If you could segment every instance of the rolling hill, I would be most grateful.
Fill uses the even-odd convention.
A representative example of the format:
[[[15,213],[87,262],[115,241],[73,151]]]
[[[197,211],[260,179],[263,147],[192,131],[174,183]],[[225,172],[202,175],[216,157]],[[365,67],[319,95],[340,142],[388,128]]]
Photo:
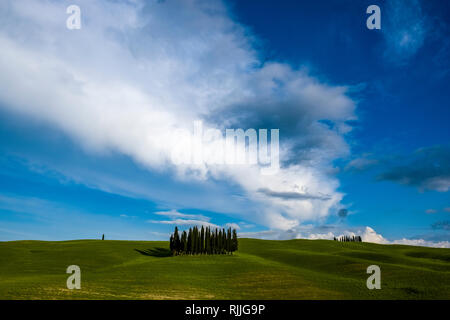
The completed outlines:
[[[294,240],[280,241],[249,239],[239,239],[239,249],[234,255],[200,256],[168,256],[168,242],[156,241],[143,241],[83,240],[48,242],[44,241],[24,241],[0,242],[0,299],[450,299],[450,249],[443,249],[393,245],[381,245],[366,243],[344,243],[326,240]],[[78,265],[81,269],[81,290],[69,290],[66,286],[66,268],[70,265]],[[374,264],[381,267],[381,290],[369,290],[366,286],[367,275],[366,268]]]

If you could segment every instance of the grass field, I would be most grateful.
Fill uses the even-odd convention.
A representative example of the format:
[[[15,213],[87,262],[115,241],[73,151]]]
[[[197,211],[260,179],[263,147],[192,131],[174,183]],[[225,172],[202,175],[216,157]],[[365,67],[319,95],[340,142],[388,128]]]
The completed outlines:
[[[441,249],[392,245],[380,245],[365,243],[343,243],[325,240],[300,240],[276,241],[249,239],[239,239],[239,249],[234,255],[212,256],[166,256],[168,242],[146,241],[119,241],[83,240],[56,242],[30,241],[0,242],[0,299],[450,299],[450,249]],[[366,267],[373,264],[379,265],[381,269],[381,290],[368,290],[366,286]],[[66,268],[70,265],[78,265],[81,269],[81,290],[66,289]]]

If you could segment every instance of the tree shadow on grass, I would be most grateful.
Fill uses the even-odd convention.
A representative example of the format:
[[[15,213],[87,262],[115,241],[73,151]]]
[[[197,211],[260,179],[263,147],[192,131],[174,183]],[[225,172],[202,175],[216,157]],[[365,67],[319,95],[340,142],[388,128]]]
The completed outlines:
[[[146,250],[133,249],[143,255],[157,257],[168,257],[172,256],[172,252],[169,249],[157,247],[158,248],[144,249]]]

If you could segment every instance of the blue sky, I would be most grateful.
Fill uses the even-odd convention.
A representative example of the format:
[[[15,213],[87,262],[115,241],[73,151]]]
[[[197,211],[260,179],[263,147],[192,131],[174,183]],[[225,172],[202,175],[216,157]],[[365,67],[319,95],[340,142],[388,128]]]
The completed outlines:
[[[242,236],[279,239],[298,238],[329,238],[343,234],[360,234],[365,241],[450,247],[450,177],[449,83],[450,71],[450,4],[439,1],[210,1],[35,1],[25,4],[5,0],[0,6],[0,88],[0,240],[98,238],[104,233],[108,239],[165,239],[175,225],[185,229],[195,224],[236,227]],[[179,128],[192,130],[193,120],[215,128],[280,129],[280,172],[271,176],[262,176],[257,167],[209,166],[177,166],[170,162],[170,133]],[[82,28],[78,30],[66,29],[66,7],[76,3],[81,9]],[[368,30],[366,8],[373,3],[381,7],[381,30]]]

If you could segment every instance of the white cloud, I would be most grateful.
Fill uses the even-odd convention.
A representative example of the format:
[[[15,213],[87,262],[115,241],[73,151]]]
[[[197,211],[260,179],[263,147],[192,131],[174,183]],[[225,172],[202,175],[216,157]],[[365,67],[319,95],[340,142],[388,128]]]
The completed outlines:
[[[430,178],[425,181],[423,185],[423,189],[438,190],[436,191],[443,192],[447,192],[450,188],[450,176],[445,176],[441,177],[436,177]]]
[[[130,157],[149,170],[177,172],[179,179],[230,181],[241,187],[247,198],[259,205],[255,211],[242,214],[247,220],[278,229],[289,230],[306,220],[321,220],[337,207],[344,194],[337,191],[339,181],[328,174],[333,159],[349,152],[343,136],[350,129],[344,122],[354,118],[355,103],[346,95],[347,88],[323,83],[302,70],[296,70],[285,64],[273,62],[262,63],[252,47],[252,39],[244,28],[231,20],[229,12],[221,2],[167,1],[162,3],[139,1],[77,1],[82,11],[82,30],[69,31],[65,27],[66,13],[64,3],[39,0],[25,2],[9,0],[0,4],[0,48],[0,106],[21,114],[38,119],[63,131],[90,153],[116,152]],[[180,128],[192,131],[192,122],[199,119],[210,127],[231,125],[258,126],[263,123],[279,126],[285,137],[280,154],[286,164],[276,176],[262,176],[258,167],[222,166],[174,167],[170,161],[172,132]],[[327,194],[327,199],[284,199],[257,192],[265,187],[276,193]],[[336,125],[330,128],[317,122],[327,118]],[[241,119],[243,109],[251,116],[247,119]],[[274,112],[282,122],[272,122]],[[86,181],[95,186],[95,181]]]
[[[338,238],[344,235],[349,236],[357,236],[357,235],[361,236],[363,242],[366,242],[382,244],[387,244],[390,242],[381,235],[375,232],[375,230],[370,227],[366,226],[363,230],[359,229],[350,230],[346,230],[341,233],[337,230],[333,232],[329,232],[324,234],[311,233],[306,236],[307,239],[327,239],[331,240],[335,237]]]
[[[148,220],[147,223],[162,224],[166,224],[184,226],[202,226],[222,229],[223,227],[217,225],[210,222],[210,218],[203,215],[189,214],[182,213],[175,210],[171,210],[167,211],[162,211],[154,212],[155,214],[168,217],[172,220]],[[223,226],[227,228],[231,227],[233,229],[239,230],[240,226],[235,223],[227,223]]]
[[[239,223],[240,227],[243,228],[254,228],[255,226],[254,224],[250,224],[242,221],[240,222]]]
[[[370,227],[367,226],[361,236],[363,242],[369,242],[381,244],[385,244],[389,243],[389,241],[385,239],[382,235],[375,232],[375,230]]]
[[[358,170],[363,170],[372,166],[378,163],[378,160],[374,159],[366,158],[367,157],[363,157],[359,158],[356,158],[352,160],[346,165],[345,170],[355,169]]]
[[[240,226],[238,224],[234,223],[226,223],[226,228],[230,228],[238,230],[240,230]]]
[[[321,239],[329,240],[333,239],[334,235],[332,232],[329,232],[325,234],[319,234],[321,233],[315,234],[309,234],[307,238],[308,239],[314,240]]]
[[[433,214],[437,212],[437,210],[433,209],[427,209],[425,212],[428,214]]]
[[[404,239],[396,240],[395,240],[390,243],[395,244],[409,245],[416,246],[425,246],[429,247],[446,248],[450,248],[450,242],[448,241],[441,241],[437,242],[429,241],[422,239],[408,239],[402,238]]]
[[[280,230],[267,230],[255,232],[242,232],[238,235],[241,237],[251,237],[263,239],[281,240],[296,239],[306,239],[315,240],[320,239],[331,240],[335,237],[338,238],[343,235],[352,236],[361,236],[363,242],[382,244],[399,244],[415,246],[421,246],[447,248],[450,248],[450,241],[439,241],[435,242],[422,239],[402,239],[390,241],[379,234],[372,228],[368,226],[361,228],[359,227],[346,230],[342,230],[342,227],[335,226],[331,226],[324,228],[307,225],[286,231]],[[331,231],[325,232],[319,232],[328,229]]]
[[[157,224],[165,224],[183,226],[202,226],[221,229],[221,227],[215,224],[205,221],[201,220],[185,219],[175,219],[171,220],[165,220],[161,221],[153,220],[149,220],[146,222]]]
[[[210,218],[203,215],[195,214],[187,214],[179,212],[175,210],[171,210],[169,211],[160,211],[154,212],[155,214],[165,216],[172,218],[186,218],[195,219],[203,221],[208,221],[211,219]]]

